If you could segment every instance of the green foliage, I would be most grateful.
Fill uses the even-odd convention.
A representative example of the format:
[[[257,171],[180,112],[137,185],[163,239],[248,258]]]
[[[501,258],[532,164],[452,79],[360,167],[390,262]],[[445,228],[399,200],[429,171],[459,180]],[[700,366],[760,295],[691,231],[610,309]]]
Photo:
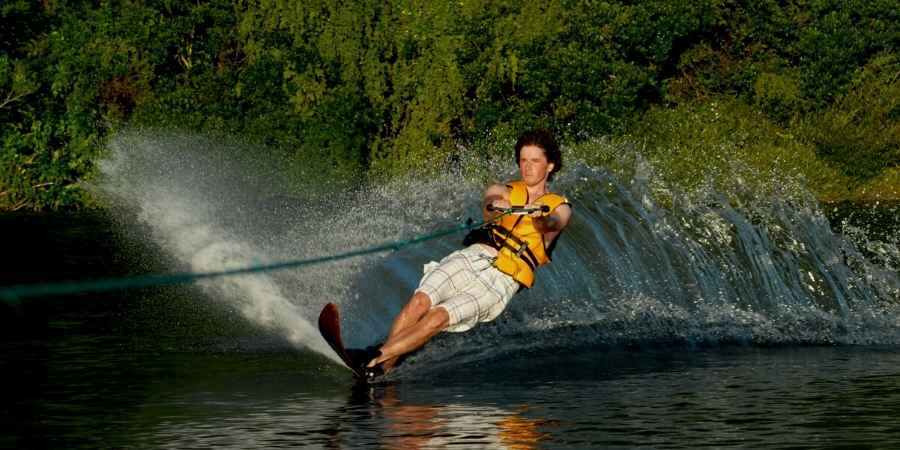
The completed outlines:
[[[753,88],[753,103],[762,111],[766,112],[770,118],[781,124],[788,124],[798,112],[805,109],[798,75],[796,70],[787,69],[776,72],[763,72],[756,78]]]
[[[0,51],[5,55],[21,56],[21,46],[40,34],[53,24],[52,19],[42,12],[40,3],[32,0],[5,0],[0,6]]]
[[[658,71],[644,64],[663,59],[675,40],[694,29],[700,22],[687,7],[678,11],[693,14],[689,20],[678,21],[673,32],[663,36],[653,31],[656,26],[666,26],[674,10],[663,1],[649,6],[608,5],[600,8],[556,2],[483,1],[416,4],[401,2],[366,2],[339,6],[328,1],[308,2],[300,6],[271,1],[248,2],[240,27],[249,61],[272,60],[283,66],[284,91],[296,115],[320,120],[331,107],[353,98],[361,99],[355,109],[369,112],[360,120],[346,124],[354,133],[365,136],[365,158],[373,171],[397,175],[435,159],[451,157],[459,141],[467,142],[480,133],[544,125],[562,130],[571,135],[605,133],[623,129],[627,120],[647,105],[647,93],[655,92],[654,78]],[[653,37],[653,43],[639,52],[630,51],[631,42]],[[289,35],[291,46],[278,45]],[[643,21],[635,25],[634,15]]]
[[[786,77],[798,81],[803,99],[796,107],[802,112],[827,106],[835,97],[846,92],[854,69],[865,64],[872,55],[885,51],[895,51],[900,45],[900,10],[895,0],[828,0],[760,1],[720,0],[712,3],[712,24],[683,54],[678,64],[680,75],[671,80],[670,101],[726,92],[750,101],[759,77]],[[775,115],[784,116],[783,105],[777,101]]]
[[[91,4],[46,2],[39,14],[53,26],[48,33],[30,36],[30,40],[17,41],[13,54],[23,54],[13,64],[22,75],[12,77],[13,83],[5,83],[6,77],[0,77],[6,92],[18,93],[26,101],[18,101],[12,113],[0,108],[3,119],[3,145],[0,169],[0,207],[11,209],[25,208],[40,209],[75,207],[86,204],[88,197],[78,182],[92,173],[105,135],[130,118],[134,111],[153,98],[153,89],[162,74],[176,78],[185,71],[177,65],[190,43],[185,44],[186,26],[182,17],[167,17],[169,4],[149,5],[143,2],[105,2],[98,5]],[[204,9],[205,5],[195,5],[196,10]]]
[[[820,155],[840,168],[846,175],[859,182],[871,180],[889,167],[900,167],[900,60],[894,52],[874,56],[871,62],[853,74],[850,90],[837,98],[829,108],[803,121],[801,128],[806,138],[815,145]]]
[[[892,203],[896,203],[897,199],[900,198],[900,167],[894,167],[883,171],[879,176],[868,181],[858,188],[854,190],[853,195],[846,199],[857,202],[865,202],[878,204],[877,202],[885,200]]]
[[[806,15],[800,16],[805,20],[798,22],[799,34],[795,47],[797,55],[801,60],[799,65],[804,93],[821,107],[827,104],[833,99],[845,93],[856,68],[866,63],[872,55],[881,52],[896,52],[900,45],[900,8],[895,0],[812,0]]]
[[[18,109],[17,104],[22,103],[28,95],[34,93],[38,87],[38,83],[34,80],[34,75],[22,61],[11,60],[7,55],[0,55],[0,110],[4,115],[8,122],[13,109]]]
[[[715,191],[727,194],[735,201],[747,201],[755,197],[770,198],[762,194],[769,192],[785,195],[787,183],[809,186],[821,198],[832,198],[841,194],[845,181],[835,170],[817,158],[814,148],[767,119],[764,115],[744,103],[725,97],[704,102],[683,104],[676,108],[652,108],[637,122],[624,139],[637,146],[637,152],[649,165],[664,186],[679,186],[685,192],[690,193],[708,185],[715,187]],[[603,163],[632,177],[637,166],[633,161],[620,161],[613,155],[605,155]]]
[[[570,143],[629,132],[649,141],[653,159],[666,154],[702,157],[710,163],[739,160],[759,169],[772,161],[805,161],[812,172],[800,170],[812,180],[824,172],[820,157],[858,185],[897,165],[896,58],[900,35],[900,11],[895,0],[719,0],[679,1],[472,0],[443,2],[310,0],[298,3],[279,0],[126,0],[115,2],[9,0],[0,5],[0,209],[77,207],[89,202],[78,181],[91,177],[107,136],[128,125],[235,134],[292,153],[297,176],[318,176],[323,181],[398,176],[459,157],[459,147],[487,141],[507,142],[524,129],[539,126],[555,129]],[[696,184],[704,170],[675,164],[671,173]],[[485,152],[505,151],[496,145],[481,145]],[[680,144],[665,147],[666,138]]]
[[[779,71],[793,65],[789,62],[793,56],[791,44],[797,40],[795,19],[798,12],[791,12],[795,5],[771,0],[756,1],[736,0],[718,0],[707,3],[704,9],[708,9],[704,26],[675,57],[673,76],[666,81],[666,101],[673,103],[724,94],[734,96],[747,101],[754,91],[755,82],[760,73]]]

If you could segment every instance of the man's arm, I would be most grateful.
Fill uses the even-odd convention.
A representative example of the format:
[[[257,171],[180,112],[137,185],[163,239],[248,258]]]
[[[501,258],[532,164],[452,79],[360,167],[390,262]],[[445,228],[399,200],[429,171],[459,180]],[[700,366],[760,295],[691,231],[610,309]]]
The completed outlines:
[[[533,218],[533,222],[535,226],[541,233],[545,234],[545,240],[550,243],[568,224],[571,217],[572,211],[571,207],[567,204],[563,204],[558,206],[555,210],[548,214]]]

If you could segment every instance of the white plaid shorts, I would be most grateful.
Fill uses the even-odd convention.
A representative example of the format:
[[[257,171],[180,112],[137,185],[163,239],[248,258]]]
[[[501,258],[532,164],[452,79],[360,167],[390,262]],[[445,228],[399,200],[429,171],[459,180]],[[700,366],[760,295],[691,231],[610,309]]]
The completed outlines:
[[[468,330],[478,323],[493,320],[503,311],[509,301],[519,288],[519,284],[511,277],[498,270],[491,265],[498,251],[483,244],[475,244],[449,254],[439,262],[430,262],[424,266],[424,275],[416,291],[424,293],[431,299],[432,307],[442,307],[448,312],[450,320],[446,331],[459,332]]]

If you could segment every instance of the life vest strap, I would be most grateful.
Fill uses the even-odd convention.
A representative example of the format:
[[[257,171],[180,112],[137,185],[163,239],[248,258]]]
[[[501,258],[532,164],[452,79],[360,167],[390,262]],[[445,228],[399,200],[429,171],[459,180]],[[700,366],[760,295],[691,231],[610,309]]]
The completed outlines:
[[[493,231],[493,246],[499,250],[503,247],[510,249],[514,254],[525,262],[533,270],[539,265],[536,257],[526,242],[520,239],[516,236],[510,233],[504,233],[505,229],[498,225],[492,225]],[[515,243],[514,247],[510,242]],[[499,243],[497,238],[500,238]]]

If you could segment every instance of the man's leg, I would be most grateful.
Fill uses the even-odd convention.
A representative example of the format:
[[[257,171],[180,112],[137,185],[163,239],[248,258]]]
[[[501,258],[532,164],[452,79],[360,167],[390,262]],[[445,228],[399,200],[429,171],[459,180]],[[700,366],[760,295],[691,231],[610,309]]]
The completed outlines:
[[[369,363],[369,368],[381,363],[386,373],[396,363],[396,359],[421,347],[437,334],[444,330],[449,324],[449,315],[444,308],[436,308],[428,310],[414,325],[405,328],[390,338],[381,348],[381,355]]]
[[[396,339],[399,334],[419,322],[430,309],[432,302],[428,295],[422,292],[415,292],[401,311],[395,318],[386,340],[381,349],[384,356],[383,348],[389,343]],[[383,360],[379,362],[386,373],[397,363],[397,356],[387,360]],[[378,363],[370,361],[368,366],[371,367]]]
[[[425,294],[421,292],[416,292],[410,299],[401,311],[395,318],[388,336],[386,342],[388,342],[395,336],[407,328],[415,324],[428,312],[432,304],[431,299]]]

